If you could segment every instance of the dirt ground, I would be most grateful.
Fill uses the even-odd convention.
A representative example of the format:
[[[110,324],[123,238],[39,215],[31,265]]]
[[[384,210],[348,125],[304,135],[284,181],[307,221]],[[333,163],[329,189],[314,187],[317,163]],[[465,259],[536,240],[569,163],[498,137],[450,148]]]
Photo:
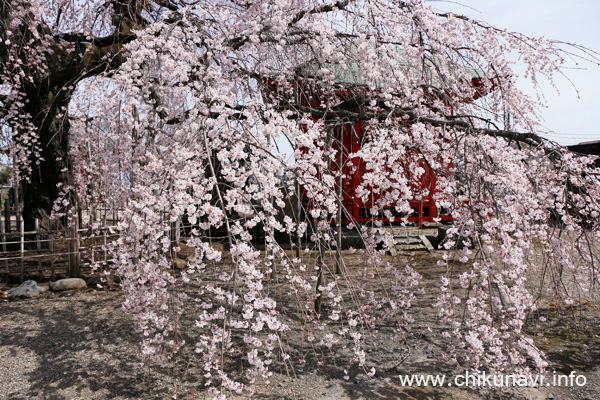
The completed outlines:
[[[414,254],[414,267],[423,277],[421,286],[428,289],[418,295],[412,311],[416,321],[410,334],[400,334],[394,326],[380,326],[378,332],[365,335],[366,371],[375,366],[377,372],[372,379],[362,369],[355,366],[344,372],[348,367],[349,354],[337,350],[330,352],[306,341],[306,331],[293,327],[302,325],[302,319],[283,284],[275,282],[268,283],[270,294],[277,300],[286,321],[293,329],[284,339],[292,358],[304,361],[295,364],[292,371],[277,358],[272,366],[273,378],[270,385],[256,387],[256,399],[466,399],[600,399],[600,311],[594,297],[577,303],[569,309],[558,309],[548,301],[540,312],[547,320],[542,327],[531,321],[525,330],[533,337],[542,329],[546,339],[541,346],[547,353],[552,373],[569,374],[572,370],[586,378],[585,386],[514,388],[498,389],[448,386],[462,372],[444,361],[445,344],[433,305],[438,292],[430,289],[439,287],[440,278],[446,268],[438,266],[439,253],[418,252]],[[125,295],[118,289],[107,290],[88,289],[83,291],[56,293],[46,292],[33,299],[3,299],[0,303],[0,398],[19,400],[40,399],[164,399],[207,399],[201,366],[192,346],[184,348],[179,356],[166,368],[157,367],[141,369],[136,366],[139,336],[135,333],[130,318],[119,309]],[[399,377],[411,374],[447,374],[445,387],[403,387]],[[360,254],[345,253],[349,275],[357,282],[372,272]],[[191,308],[185,315],[183,325],[187,343],[194,344],[194,313]],[[237,363],[233,359],[230,369],[235,376]],[[402,259],[389,257],[389,261],[402,265]],[[192,297],[196,289],[193,285],[186,289]]]

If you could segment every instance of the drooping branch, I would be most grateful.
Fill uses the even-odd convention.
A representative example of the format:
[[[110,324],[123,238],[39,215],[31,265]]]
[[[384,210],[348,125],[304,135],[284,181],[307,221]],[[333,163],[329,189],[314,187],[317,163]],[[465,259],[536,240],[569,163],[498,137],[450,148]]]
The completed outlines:
[[[332,215],[332,206],[343,204],[341,191],[345,177],[333,174],[335,143],[331,134],[331,126],[359,121],[371,140],[361,141],[359,150],[351,155],[373,166],[358,191],[384,194],[377,206],[399,205],[413,200],[415,191],[411,175],[402,177],[401,172],[424,165],[419,160],[431,161],[430,170],[446,168],[447,164],[436,160],[439,155],[453,163],[455,168],[448,168],[446,176],[438,175],[440,186],[446,185],[449,203],[454,201],[458,226],[470,230],[489,217],[483,208],[497,205],[498,215],[516,229],[507,225],[501,236],[490,230],[489,246],[496,246],[495,239],[505,240],[506,247],[497,246],[496,250],[520,254],[521,246],[511,239],[518,237],[520,226],[531,223],[520,218],[523,213],[506,203],[507,192],[514,191],[535,206],[540,222],[552,205],[546,194],[558,185],[553,179],[562,166],[545,161],[543,148],[556,153],[566,169],[569,165],[569,156],[559,156],[561,149],[535,133],[496,129],[488,117],[503,104],[485,110],[461,106],[473,100],[473,90],[462,85],[470,79],[463,69],[457,72],[443,68],[443,54],[459,51],[462,41],[445,51],[430,49],[432,43],[438,46],[446,45],[448,35],[440,35],[427,42],[406,40],[406,57],[413,57],[415,62],[405,65],[397,55],[379,62],[377,49],[373,56],[365,57],[335,47],[344,41],[335,35],[336,25],[325,29],[304,27],[303,21],[309,19],[326,24],[334,19],[316,13],[337,10],[335,5],[329,6],[317,1],[306,5],[306,10],[297,16],[284,2],[211,2],[206,3],[206,8],[187,14],[173,6],[184,1],[154,1],[172,11],[172,19],[162,20],[172,25],[163,30],[164,23],[155,30],[168,41],[140,39],[130,54],[132,68],[118,68],[113,84],[121,90],[117,96],[108,95],[101,83],[91,95],[99,95],[95,109],[80,119],[92,115],[107,115],[94,121],[95,129],[89,129],[81,124],[77,127],[94,149],[113,154],[94,164],[108,166],[102,171],[111,171],[116,159],[124,166],[113,174],[114,181],[129,180],[122,190],[127,216],[123,221],[140,221],[128,229],[122,230],[123,238],[119,250],[122,257],[115,257],[121,272],[133,286],[128,286],[132,308],[149,310],[157,304],[143,303],[158,296],[137,296],[148,287],[148,277],[161,277],[160,263],[167,244],[160,245],[156,239],[167,236],[155,216],[164,215],[164,204],[171,204],[171,218],[188,218],[200,224],[196,243],[188,242],[197,248],[198,262],[202,262],[203,249],[209,249],[200,241],[202,232],[227,221],[229,210],[253,208],[262,210],[256,212],[274,243],[273,232],[282,229],[269,216],[273,207],[273,199],[284,199],[278,188],[289,176],[295,176],[305,187],[317,217],[327,222],[322,216]],[[323,66],[364,61],[365,67],[385,80],[388,73],[407,68],[407,76],[417,75],[424,70],[422,53],[412,52],[410,46],[429,52],[430,63],[441,68],[434,72],[440,77],[448,73],[443,88],[431,87],[431,80],[396,79],[367,92],[367,96],[352,96],[342,103],[322,108],[317,104],[329,103],[331,98],[326,95],[340,89],[341,84],[316,76],[314,81],[323,84],[321,88],[300,101],[293,85],[278,99],[279,93],[252,98],[258,85],[271,86],[260,72],[275,71],[282,87],[286,78],[295,79],[306,61],[314,61]],[[234,279],[245,273],[238,287],[244,291],[248,282],[265,282],[258,268],[259,256],[254,256],[249,233],[250,224],[234,225],[228,231],[235,230],[236,254]],[[354,15],[348,6],[343,12],[349,19],[348,31],[361,33],[347,39],[361,43],[368,49],[385,42],[365,42],[375,31],[374,26],[385,28],[398,21],[393,13],[378,14],[382,2],[365,2],[363,7],[371,7],[371,16],[350,21]],[[284,134],[296,148],[308,149],[296,152],[296,165],[287,165],[272,149],[272,138]],[[336,54],[308,54],[309,59],[285,57],[298,54],[296,47],[287,52],[286,46],[293,40],[306,40],[309,53],[322,44]],[[448,25],[433,25],[434,19],[424,18],[420,8],[419,29],[423,32],[464,34],[464,30]],[[412,23],[410,12],[419,7],[420,2],[412,2],[408,5],[395,1],[384,4],[396,8],[397,14]],[[90,74],[103,67],[99,58],[94,60],[91,53],[85,70],[76,70],[78,74]],[[329,224],[325,222],[308,240],[321,244],[324,233],[331,237]],[[533,194],[527,181],[530,172],[532,181],[543,181],[548,174],[550,184]],[[528,298],[525,293],[516,292],[515,305],[521,307],[519,315],[526,315]],[[92,182],[100,175],[98,167],[79,183],[85,192],[87,182]],[[161,346],[163,336],[153,335],[161,329],[145,325],[147,336],[159,338],[155,346]],[[516,276],[522,275],[523,260],[517,257],[511,266]],[[261,13],[268,9],[281,12],[285,17],[282,22]],[[521,319],[515,319],[515,328],[510,340],[521,338]],[[448,62],[465,66],[478,65],[478,60],[462,59]],[[232,321],[231,314],[204,321],[208,325],[222,318],[224,327]],[[214,159],[222,161],[222,170],[206,173]],[[202,344],[208,361],[218,359],[210,353],[217,348]],[[284,47],[275,57],[268,58],[275,47],[269,43],[276,41]],[[337,165],[344,174],[345,152],[339,151]],[[494,322],[504,317],[498,309],[492,309],[489,319]],[[259,23],[249,28],[247,17],[254,11]],[[103,50],[102,42],[73,42]],[[470,206],[473,218],[460,220],[461,213]],[[466,201],[461,200],[471,188],[480,192]],[[503,364],[504,354],[515,354],[508,344],[498,361]],[[486,52],[468,49],[467,53],[483,57]],[[475,321],[473,326],[487,327],[487,321]],[[322,38],[315,47],[307,42],[317,37]],[[230,290],[232,284],[226,283],[214,288]],[[309,208],[305,208],[306,222],[312,220]],[[577,197],[571,197],[566,200],[575,208]],[[221,9],[227,10],[227,17],[219,21]],[[528,162],[535,157],[543,162],[530,162],[533,168],[527,169]],[[457,177],[459,165],[466,171],[462,177]],[[489,304],[474,297],[474,304]],[[212,187],[227,188],[220,192],[213,192]],[[293,231],[292,224],[283,221],[289,228],[288,233]],[[239,259],[245,263],[241,269],[236,263]],[[119,54],[118,49],[110,50],[106,47],[111,54]],[[343,138],[336,147],[346,146]],[[375,252],[374,241],[367,244]],[[509,302],[502,299],[503,306],[510,307]],[[497,339],[492,335],[487,340],[491,343]],[[530,232],[526,228],[523,243]],[[352,2],[338,1],[337,6]],[[136,4],[132,4],[129,10],[136,10]],[[114,187],[107,178],[107,187]],[[480,234],[473,229],[473,237]],[[110,115],[115,109],[119,115]],[[413,125],[413,134],[407,134]],[[378,128],[369,130],[370,124]],[[114,189],[101,192],[114,193]]]

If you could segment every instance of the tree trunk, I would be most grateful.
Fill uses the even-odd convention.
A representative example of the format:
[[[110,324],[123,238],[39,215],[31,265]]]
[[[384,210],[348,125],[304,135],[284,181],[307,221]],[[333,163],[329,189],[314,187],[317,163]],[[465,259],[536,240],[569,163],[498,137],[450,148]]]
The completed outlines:
[[[103,38],[95,38],[75,32],[67,34],[61,39],[49,44],[41,42],[31,34],[34,30],[47,36],[52,32],[43,21],[36,20],[32,14],[27,14],[20,25],[18,33],[13,32],[11,38],[13,42],[21,41],[23,46],[16,46],[9,55],[9,47],[4,45],[7,39],[6,28],[14,17],[13,12],[20,7],[27,9],[30,5],[28,1],[20,0],[0,0],[0,79],[6,76],[10,77],[9,81],[20,80],[20,91],[23,90],[24,100],[18,111],[25,116],[29,115],[31,124],[35,127],[37,150],[32,142],[31,133],[19,127],[20,121],[13,128],[13,141],[24,146],[30,146],[29,166],[20,166],[21,183],[23,190],[23,215],[26,231],[33,230],[36,216],[41,219],[50,214],[53,204],[60,192],[59,182],[65,185],[73,183],[72,176],[71,161],[68,154],[69,144],[69,123],[67,112],[73,89],[80,80],[117,68],[125,60],[121,52],[123,44],[135,39],[135,35],[127,31],[119,31],[121,25],[115,27],[116,31]],[[43,48],[45,70],[39,70],[31,65],[31,49],[39,47]],[[20,78],[18,72],[5,70],[5,64],[9,57],[20,59],[27,77]],[[6,102],[3,107],[8,108]],[[129,16],[130,10],[126,9]]]
[[[27,89],[27,96],[29,103],[25,105],[24,110],[32,116],[33,123],[37,128],[40,152],[37,156],[33,150],[29,157],[31,173],[27,174],[23,170],[20,174],[29,178],[22,181],[23,195],[23,217],[26,231],[32,231],[35,226],[35,218],[42,220],[51,213],[52,207],[60,192],[59,184],[66,185],[71,183],[71,165],[68,151],[69,143],[69,122],[66,111],[63,111],[63,116],[59,117],[60,112],[67,109],[70,98],[70,93],[57,86],[37,85]],[[18,135],[14,140],[19,140]]]

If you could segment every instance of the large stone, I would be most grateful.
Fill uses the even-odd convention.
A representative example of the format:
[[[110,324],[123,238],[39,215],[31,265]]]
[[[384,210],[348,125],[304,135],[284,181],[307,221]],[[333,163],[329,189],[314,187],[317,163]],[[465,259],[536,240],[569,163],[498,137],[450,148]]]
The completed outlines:
[[[48,286],[38,286],[37,282],[33,280],[27,280],[19,286],[8,291],[9,296],[16,297],[32,297],[36,296],[45,291],[48,290]]]
[[[69,290],[82,289],[87,288],[87,284],[83,279],[77,278],[68,278],[66,279],[62,279],[57,281],[50,284],[50,289],[54,291],[60,291]]]
[[[195,261],[195,254],[191,254],[184,259],[179,258],[176,254],[172,261],[172,265],[173,269],[182,270],[188,267],[188,263],[194,263]]]
[[[218,242],[214,241],[216,242],[212,242],[211,246],[213,249],[222,253],[225,251],[225,247],[222,242]]]
[[[174,269],[178,270],[182,270],[186,268],[188,264],[188,260],[186,259],[181,259],[176,256],[175,256],[172,261],[172,265]]]

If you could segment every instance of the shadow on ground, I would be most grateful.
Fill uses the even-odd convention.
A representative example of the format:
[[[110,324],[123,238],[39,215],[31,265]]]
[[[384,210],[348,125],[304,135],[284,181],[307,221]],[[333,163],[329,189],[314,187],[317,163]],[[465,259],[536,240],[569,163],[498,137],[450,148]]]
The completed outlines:
[[[4,367],[9,371],[12,367],[20,370],[10,371],[15,381],[4,383],[8,388],[7,398],[15,400],[46,399],[70,399],[75,397],[86,398],[100,396],[104,398],[147,398],[144,388],[152,385],[156,379],[145,374],[135,367],[138,338],[133,332],[132,321],[118,308],[122,296],[113,292],[93,292],[79,293],[55,294],[41,298],[3,303],[0,309],[0,345],[5,352],[4,361],[12,363]],[[47,302],[52,305],[41,307],[40,302]],[[25,386],[20,381],[29,382]]]

